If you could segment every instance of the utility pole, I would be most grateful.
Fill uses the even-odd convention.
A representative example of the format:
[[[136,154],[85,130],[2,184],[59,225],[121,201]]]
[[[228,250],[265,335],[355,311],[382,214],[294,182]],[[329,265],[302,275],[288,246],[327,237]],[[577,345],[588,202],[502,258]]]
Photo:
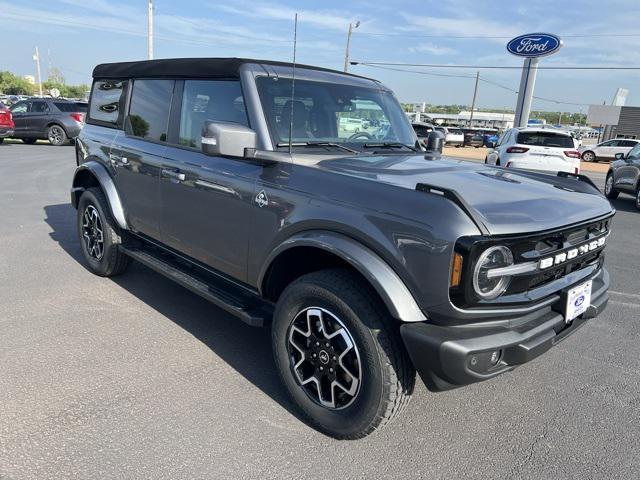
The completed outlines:
[[[153,47],[153,0],[148,0],[148,59],[150,60],[154,58]]]
[[[471,127],[474,114],[474,111],[476,102],[477,94],[479,79],[479,71],[477,71],[477,75],[476,75],[474,91],[472,102],[470,117],[469,122],[469,127]]]
[[[558,124],[561,125],[562,123],[562,116],[563,112],[561,111],[560,110]]]
[[[361,22],[357,21],[354,23],[349,23],[349,26],[347,40],[345,55],[344,68],[344,69],[345,74],[348,70],[350,50],[350,43],[353,30],[354,29],[359,27],[360,23]]]
[[[35,54],[33,55],[33,59],[36,63],[37,74],[37,78],[39,89],[39,94],[41,98],[43,95],[42,83],[41,78],[40,59],[39,50],[37,46],[35,48]]]

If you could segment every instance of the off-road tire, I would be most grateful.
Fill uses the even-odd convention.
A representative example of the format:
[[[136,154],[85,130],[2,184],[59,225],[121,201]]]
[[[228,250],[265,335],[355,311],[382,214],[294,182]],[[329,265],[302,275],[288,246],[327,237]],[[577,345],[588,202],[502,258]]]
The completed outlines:
[[[604,191],[606,198],[610,199],[611,200],[616,199],[619,195],[619,193],[615,188],[613,184],[613,174],[609,173],[606,178]]]
[[[354,439],[361,438],[384,426],[400,413],[409,401],[415,382],[415,371],[401,340],[398,326],[370,285],[353,273],[344,269],[328,269],[307,274],[292,282],[279,297],[274,314],[272,328],[272,342],[275,360],[281,378],[291,398],[310,424],[323,433],[338,439]],[[361,365],[360,388],[350,404],[339,410],[321,406],[303,389],[293,372],[293,359],[289,351],[289,333],[292,324],[301,312],[311,307],[325,309],[338,317],[351,336],[359,352]]]
[[[79,199],[77,218],[78,235],[84,257],[91,272],[97,275],[107,277],[114,276],[123,273],[129,264],[130,258],[121,250],[122,234],[111,213],[106,197],[100,188],[94,187],[84,191]],[[95,208],[100,219],[103,241],[103,253],[100,258],[95,258],[90,252],[83,231],[84,215],[89,207]]]

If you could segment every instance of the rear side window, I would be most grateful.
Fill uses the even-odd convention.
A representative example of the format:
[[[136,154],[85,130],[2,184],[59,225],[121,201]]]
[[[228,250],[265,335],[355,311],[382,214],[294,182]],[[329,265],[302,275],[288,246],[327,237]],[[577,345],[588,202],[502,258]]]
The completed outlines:
[[[87,112],[87,104],[79,102],[54,102],[55,107],[62,112],[76,112],[83,113]]]
[[[115,126],[119,124],[124,104],[124,95],[126,84],[126,80],[98,80],[94,82],[91,95],[91,103],[89,109],[88,123],[93,123],[102,124],[108,126]]]
[[[30,112],[35,113],[45,113],[49,111],[49,108],[46,102],[42,101],[33,101],[31,107]]]
[[[201,144],[202,129],[204,122],[208,120],[232,122],[248,126],[248,122],[242,93],[239,81],[185,80],[184,85],[180,119],[179,144],[189,147],[200,148]]]
[[[516,143],[521,144],[535,146],[570,148],[574,148],[574,143],[572,137],[552,132],[539,131],[541,132],[519,132],[518,134]]]
[[[167,141],[168,125],[174,86],[174,80],[135,80],[131,96],[128,120],[126,128],[128,134],[154,141]]]

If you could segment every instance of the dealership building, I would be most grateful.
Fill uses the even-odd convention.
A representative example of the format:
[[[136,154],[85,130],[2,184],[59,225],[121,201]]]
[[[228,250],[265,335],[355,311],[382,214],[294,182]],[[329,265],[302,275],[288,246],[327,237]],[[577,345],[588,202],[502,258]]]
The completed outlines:
[[[587,124],[593,127],[603,127],[603,134],[601,141],[618,138],[640,139],[640,107],[609,105],[590,105],[587,117]]]

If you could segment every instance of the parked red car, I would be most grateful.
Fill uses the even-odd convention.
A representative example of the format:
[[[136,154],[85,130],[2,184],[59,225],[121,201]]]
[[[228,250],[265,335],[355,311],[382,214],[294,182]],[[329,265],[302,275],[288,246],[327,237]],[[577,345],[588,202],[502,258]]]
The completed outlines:
[[[4,142],[4,138],[13,135],[15,127],[11,112],[1,101],[0,103],[0,143]]]

